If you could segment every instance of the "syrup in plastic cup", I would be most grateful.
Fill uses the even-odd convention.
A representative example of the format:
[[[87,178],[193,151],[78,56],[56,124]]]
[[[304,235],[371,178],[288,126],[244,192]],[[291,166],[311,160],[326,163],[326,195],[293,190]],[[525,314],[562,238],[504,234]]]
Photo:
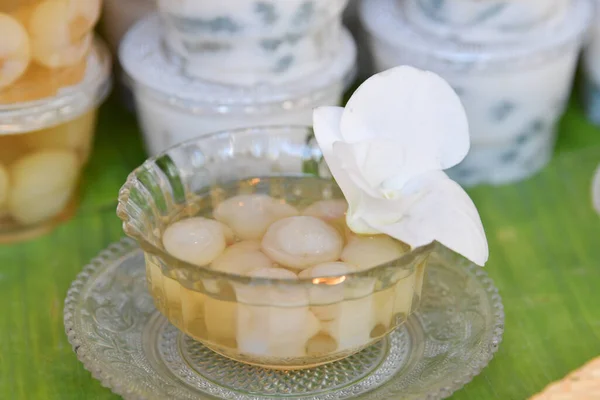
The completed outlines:
[[[107,94],[110,87],[110,57],[106,48],[100,42],[96,42],[89,56],[84,80],[70,90],[64,90],[58,95],[46,99],[0,106],[0,243],[26,239],[45,233],[74,214],[77,206],[77,190],[81,173],[90,155],[96,122],[97,108]]]

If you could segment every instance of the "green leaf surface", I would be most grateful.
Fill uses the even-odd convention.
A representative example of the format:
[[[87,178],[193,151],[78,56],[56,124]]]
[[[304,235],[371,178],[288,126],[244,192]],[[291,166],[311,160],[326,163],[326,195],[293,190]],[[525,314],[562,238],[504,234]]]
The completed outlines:
[[[503,297],[506,313],[506,334],[498,353],[488,368],[471,383],[453,396],[452,400],[524,399],[600,353],[600,217],[591,209],[590,186],[593,169],[600,163],[600,130],[585,122],[579,106],[573,103],[562,122],[557,157],[541,174],[525,182],[497,188],[480,186],[470,192],[480,210],[490,244],[491,258],[486,268],[495,281]],[[115,214],[117,192],[127,176],[145,157],[134,116],[127,114],[114,99],[103,105],[93,158],[87,168],[82,189],[82,203],[77,216],[48,235],[28,242],[0,247],[0,399],[66,400],[71,399],[116,399],[109,390],[101,387],[77,360],[65,335],[62,320],[63,302],[69,285],[84,265],[106,246],[123,236],[120,222]]]

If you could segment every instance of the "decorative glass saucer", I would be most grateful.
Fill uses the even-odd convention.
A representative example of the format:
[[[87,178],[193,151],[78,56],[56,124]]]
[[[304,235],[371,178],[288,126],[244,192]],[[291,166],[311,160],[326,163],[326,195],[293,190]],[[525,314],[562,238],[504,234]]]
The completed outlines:
[[[242,399],[255,400],[279,398],[307,399],[441,399],[447,397],[467,383],[487,365],[498,348],[503,333],[504,315],[501,299],[492,281],[482,269],[467,262],[450,252],[436,253],[428,267],[420,310],[387,338],[357,354],[340,361],[306,370],[286,371],[267,370],[239,363],[220,356],[178,331],[155,308],[147,288],[143,252],[130,240],[124,239],[103,252],[86,267],[73,283],[67,295],[64,312],[66,333],[79,359],[95,378],[126,399]]]

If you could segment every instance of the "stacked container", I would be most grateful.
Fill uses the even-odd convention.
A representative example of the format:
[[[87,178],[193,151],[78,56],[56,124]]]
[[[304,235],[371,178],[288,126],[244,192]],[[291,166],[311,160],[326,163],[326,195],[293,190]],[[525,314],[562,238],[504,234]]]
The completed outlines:
[[[583,59],[584,75],[584,90],[583,88],[585,106],[588,117],[592,123],[600,126],[600,0],[596,0],[596,12],[588,46],[585,50]]]
[[[134,92],[138,116],[149,153],[155,154],[181,141],[216,131],[262,125],[311,125],[312,109],[318,105],[337,105],[354,73],[356,54],[354,41],[342,25],[342,14],[347,0],[289,0],[284,2],[273,0],[230,0],[226,2],[200,2],[192,0],[175,1],[159,0],[159,13],[140,22],[127,34],[120,48],[120,59]]]
[[[96,109],[110,89],[110,56],[104,45],[94,39],[93,29],[98,19],[101,6],[100,0],[33,0],[0,3],[0,31],[3,35],[0,56],[0,242],[24,239],[46,231],[71,215],[75,211],[78,184],[81,172],[89,156],[95,124]]]
[[[406,64],[435,72],[449,81],[461,98],[468,114],[471,133],[471,151],[463,163],[448,172],[458,181],[467,186],[483,183],[499,184],[517,181],[533,175],[547,164],[553,154],[557,122],[564,110],[571,90],[576,63],[591,17],[591,0],[501,0],[484,2],[477,0],[363,0],[361,7],[361,19],[369,35],[376,69],[380,71],[397,65]]]

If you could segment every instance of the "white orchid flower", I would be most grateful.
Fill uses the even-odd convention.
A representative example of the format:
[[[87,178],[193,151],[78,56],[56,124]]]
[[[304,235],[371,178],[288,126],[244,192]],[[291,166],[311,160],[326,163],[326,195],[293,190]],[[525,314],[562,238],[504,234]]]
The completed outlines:
[[[437,241],[479,265],[484,265],[488,258],[488,246],[484,230],[477,210],[470,198],[459,185],[450,179],[443,171],[456,165],[465,158],[470,146],[467,117],[459,98],[448,84],[437,75],[406,66],[400,66],[372,76],[359,87],[345,107],[319,107],[313,114],[314,132],[327,164],[348,202],[347,222],[351,230],[359,234],[385,233],[415,248]]]

